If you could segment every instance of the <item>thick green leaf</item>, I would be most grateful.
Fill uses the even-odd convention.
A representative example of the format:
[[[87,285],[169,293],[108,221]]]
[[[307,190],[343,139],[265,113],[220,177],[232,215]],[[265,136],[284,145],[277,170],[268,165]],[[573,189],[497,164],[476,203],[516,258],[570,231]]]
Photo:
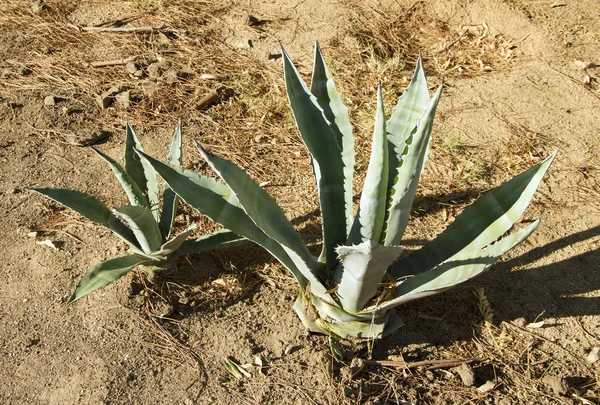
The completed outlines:
[[[385,124],[386,125],[381,86],[379,86],[377,92],[377,107],[370,160],[361,196],[359,209],[350,234],[347,244],[356,244],[371,240],[379,241],[382,233],[387,205],[388,165],[388,149]]]
[[[435,239],[413,254],[395,263],[391,272],[392,276],[400,278],[417,274],[430,270],[441,263],[463,250],[481,249],[497,239],[511,228],[524,212],[543,177],[555,156],[556,151],[547,158],[525,172],[520,174],[481,197],[461,213],[450,226]]]
[[[132,230],[136,238],[144,253],[149,254],[160,249],[163,242],[162,236],[153,216],[149,209],[139,206],[126,205],[113,209],[113,214],[127,224]]]
[[[162,208],[159,225],[161,231],[165,239],[169,238],[171,233],[172,228],[177,212],[178,197],[174,191],[165,182],[163,189],[163,197]],[[182,146],[181,121],[179,121],[174,133],[173,136],[167,160],[170,165],[182,166]]]
[[[162,245],[158,251],[152,252],[152,256],[159,260],[165,261],[170,259],[178,250],[191,233],[196,229],[196,225],[193,224],[187,228],[172,239],[166,242]]]
[[[386,218],[383,244],[387,246],[400,244],[407,224],[419,182],[429,150],[433,121],[443,86],[441,85],[425,110],[413,131],[405,142],[404,155],[398,159],[399,164],[394,175],[394,180],[390,186],[387,213]]]
[[[343,164],[344,182],[346,229],[346,238],[348,237],[353,221],[354,214],[353,203],[353,179],[355,159],[354,154],[354,140],[349,116],[348,109],[343,102],[342,97],[336,87],[332,76],[327,68],[318,43],[316,41],[315,48],[314,65],[313,69],[310,92],[316,97],[317,101],[330,125],[332,130],[336,137],[341,154]]]
[[[308,281],[296,267],[294,263],[279,243],[267,236],[252,220],[242,208],[235,195],[228,186],[204,175],[176,166],[163,163],[138,150],[138,152],[143,158],[148,161],[178,195],[188,204],[217,223],[241,236],[262,246],[289,269],[291,273],[295,276],[302,288],[306,287]]]
[[[142,191],[137,184],[123,168],[123,167],[110,157],[97,149],[93,147],[91,148],[108,164],[126,193],[131,205],[140,206],[147,208],[149,208],[147,197]]]
[[[338,284],[337,294],[344,310],[352,314],[360,312],[371,299],[375,296],[388,268],[398,257],[403,249],[399,246],[384,246],[372,241],[367,241],[355,246],[341,246],[336,249],[341,262],[334,275],[334,279]]]
[[[248,243],[247,239],[232,232],[226,229],[222,229],[211,234],[202,236],[196,239],[183,242],[176,254],[179,255],[198,253],[215,249],[231,247],[237,246]]]
[[[336,265],[335,246],[345,243],[347,234],[346,225],[346,203],[344,169],[344,163],[341,150],[337,141],[336,136],[331,127],[316,99],[308,89],[286,52],[282,49],[286,89],[293,114],[298,128],[304,142],[310,154],[318,189],[323,225],[323,240],[326,264],[331,270]]]
[[[68,301],[71,303],[89,294],[94,291],[107,285],[123,276],[133,269],[135,265],[145,262],[148,259],[134,255],[127,256],[111,259],[94,265],[88,268],[85,273],[81,278],[74,292]]]
[[[146,195],[148,200],[148,205],[151,209],[156,221],[160,221],[159,206],[159,191],[156,173],[148,164],[140,160],[133,149],[144,150],[128,121],[126,125],[125,162],[125,170],[139,187]]]
[[[86,193],[73,190],[50,188],[38,188],[30,190],[41,194],[77,212],[90,220],[108,228],[133,248],[140,248],[132,231],[112,215],[110,210],[100,201]]]
[[[268,236],[280,244],[295,264],[297,269],[311,282],[311,291],[318,296],[322,296],[326,290],[322,284],[317,278],[321,266],[308,250],[299,236],[290,223],[281,209],[273,198],[262,188],[243,170],[231,162],[208,152],[196,143],[201,154],[211,167],[234,193],[242,208],[258,227]]]
[[[506,252],[528,237],[539,225],[539,220],[505,237],[484,248],[474,248],[460,252],[431,270],[413,276],[400,283],[395,290],[395,298],[376,307],[367,310],[374,312],[382,312],[412,300],[442,292],[456,285],[464,282],[483,272]]]

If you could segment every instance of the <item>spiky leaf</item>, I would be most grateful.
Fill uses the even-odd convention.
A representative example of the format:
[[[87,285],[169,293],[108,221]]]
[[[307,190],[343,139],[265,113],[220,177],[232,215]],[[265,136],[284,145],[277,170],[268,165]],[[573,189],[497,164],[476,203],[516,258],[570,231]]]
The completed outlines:
[[[333,268],[336,262],[335,246],[345,243],[347,233],[346,228],[346,221],[344,165],[340,148],[336,136],[331,127],[316,99],[308,89],[286,52],[282,49],[286,89],[293,114],[299,131],[310,154],[318,189],[323,226],[323,239],[325,258],[328,267]]]
[[[112,210],[114,215],[127,224],[132,230],[136,238],[144,253],[149,254],[157,250],[161,247],[163,239],[157,224],[150,210],[139,206],[125,205]]]
[[[36,188],[30,190],[41,194],[73,210],[92,221],[104,226],[112,231],[128,244],[134,248],[141,249],[132,231],[112,215],[110,210],[100,201],[86,193],[67,189],[45,188]]]
[[[354,139],[348,111],[348,109],[343,102],[342,97],[336,87],[332,76],[327,68],[318,43],[316,41],[315,48],[314,63],[310,91],[316,97],[317,101],[330,125],[332,130],[336,137],[338,145],[341,151],[342,163],[343,161],[346,228],[346,238],[348,237],[353,221],[354,214],[353,207],[353,179],[355,159],[354,154]]]
[[[444,262],[459,252],[465,250],[481,249],[497,239],[510,229],[523,213],[555,156],[555,152],[533,167],[487,193],[463,211],[448,228],[435,239],[413,254],[395,263],[391,272],[392,276],[399,277],[415,275],[432,269],[439,264]]]
[[[128,121],[126,127],[125,158],[125,170],[131,177],[147,197],[149,206],[157,222],[160,221],[159,206],[159,192],[156,172],[146,163],[140,160],[133,149],[144,150]]]
[[[416,126],[405,141],[404,154],[398,160],[398,165],[390,186],[388,206],[387,211],[383,244],[388,245],[397,245],[401,243],[401,239],[407,225],[409,217],[419,182],[429,150],[433,121],[443,86],[442,84],[425,109]]]
[[[165,239],[170,238],[171,231],[177,212],[178,197],[174,191],[165,182],[163,189],[163,199],[162,208],[159,225],[162,234]],[[182,147],[181,124],[180,120],[174,132],[167,160],[169,164],[180,166],[182,165]]]
[[[370,299],[374,297],[389,266],[395,261],[402,251],[402,246],[393,246],[387,247],[372,241],[366,241],[356,246],[341,246],[336,249],[341,262],[336,271],[333,279],[339,283],[337,293],[343,308],[350,313],[356,313],[362,310]]]
[[[112,259],[98,263],[88,268],[85,273],[81,278],[74,292],[68,301],[71,303],[89,294],[94,291],[107,285],[123,276],[133,269],[135,265],[142,263],[148,259],[135,255],[121,257]]]
[[[378,86],[377,95],[377,106],[375,124],[372,143],[372,149],[367,173],[364,184],[360,202],[359,210],[355,220],[349,237],[348,244],[355,244],[371,240],[379,242],[383,228],[387,205],[388,163],[388,149],[385,124],[386,125],[381,86]]]
[[[247,239],[232,232],[226,229],[222,229],[211,234],[204,235],[196,239],[184,241],[181,245],[176,254],[186,254],[199,253],[219,248],[223,248],[236,246],[248,243]]]

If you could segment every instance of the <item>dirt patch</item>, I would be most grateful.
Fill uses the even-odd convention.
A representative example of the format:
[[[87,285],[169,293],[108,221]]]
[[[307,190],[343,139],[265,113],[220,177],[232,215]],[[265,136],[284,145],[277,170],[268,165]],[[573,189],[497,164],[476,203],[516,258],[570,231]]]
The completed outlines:
[[[594,0],[574,2],[477,1],[425,2],[282,1],[221,4],[178,1],[58,1],[0,4],[0,157],[3,167],[0,177],[4,265],[0,275],[0,355],[0,402],[15,404],[241,403],[279,404],[522,403],[585,403],[600,397],[597,364],[584,361],[592,349],[600,345],[600,211],[599,64],[600,5]],[[76,215],[22,190],[36,186],[71,188],[88,192],[113,207],[126,200],[112,174],[90,149],[70,141],[75,137],[96,140],[92,134],[104,131],[110,135],[96,145],[113,158],[123,155],[124,120],[130,120],[150,155],[165,156],[176,120],[184,120],[184,165],[195,170],[209,171],[193,148],[193,138],[246,169],[273,194],[312,249],[319,251],[320,229],[316,192],[308,158],[287,107],[280,64],[280,42],[291,53],[302,74],[310,75],[313,41],[318,39],[348,105],[356,130],[359,178],[366,171],[377,81],[383,84],[387,110],[406,86],[418,52],[422,51],[432,90],[444,78],[446,86],[435,123],[432,148],[404,244],[413,250],[443,230],[461,210],[483,192],[536,163],[558,147],[560,153],[522,221],[543,218],[539,230],[483,276],[443,294],[398,308],[406,326],[382,341],[344,345],[345,359],[334,361],[327,337],[307,335],[291,307],[298,291],[294,280],[262,250],[250,245],[180,259],[176,271],[154,279],[138,271],[70,306],[64,305],[81,274],[90,264],[123,254],[126,248],[113,235]],[[215,225],[184,206],[176,227],[196,221],[201,235],[215,229]],[[112,87],[129,94],[131,104],[98,105],[97,98]],[[227,359],[245,367],[252,377],[235,378],[224,367]],[[431,367],[436,361],[474,358],[460,369]],[[155,29],[110,33],[103,28],[155,27]],[[421,364],[407,370],[398,366],[405,363]]]

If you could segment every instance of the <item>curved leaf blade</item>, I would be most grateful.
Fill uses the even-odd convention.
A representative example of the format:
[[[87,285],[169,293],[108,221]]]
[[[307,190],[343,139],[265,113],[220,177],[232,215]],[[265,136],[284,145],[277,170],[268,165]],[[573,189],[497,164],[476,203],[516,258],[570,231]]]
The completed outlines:
[[[433,121],[443,87],[443,83],[438,89],[426,108],[413,131],[406,140],[403,155],[398,157],[398,165],[395,169],[394,177],[388,190],[388,203],[383,242],[386,246],[399,245],[407,225],[419,182],[429,151]]]
[[[144,151],[131,125],[127,121],[126,127],[125,158],[124,156],[125,166],[125,171],[130,175],[133,180],[147,197],[148,204],[157,222],[160,221],[159,209],[159,192],[156,172],[146,163],[141,160],[136,154],[134,150],[136,149]]]
[[[171,189],[167,183],[164,183],[163,190],[163,195],[162,208],[159,225],[161,232],[166,240],[169,238],[171,233],[172,228],[177,212],[178,198],[175,192]],[[180,120],[174,132],[167,160],[171,165],[182,166],[182,145],[181,122]]]
[[[387,201],[388,171],[388,145],[386,135],[386,123],[381,88],[379,84],[377,92],[377,108],[370,160],[361,196],[359,210],[353,225],[347,244],[355,244],[371,240],[379,242],[384,226],[384,220],[386,215]]]
[[[222,229],[211,234],[202,236],[196,239],[190,240],[183,242],[176,254],[180,254],[184,255],[203,252],[220,248],[224,248],[237,246],[245,244],[249,242],[248,239],[238,235],[227,229]]]
[[[328,268],[332,269],[336,263],[336,255],[334,249],[337,245],[344,244],[347,235],[346,220],[344,165],[340,148],[335,135],[319,104],[308,88],[286,52],[282,49],[285,83],[290,105],[300,134],[310,154],[318,189],[323,225],[323,235],[324,255]]]
[[[527,226],[484,248],[466,250],[450,258],[433,269],[416,275],[400,283],[395,290],[396,298],[369,310],[375,312],[385,311],[394,307],[413,300],[445,291],[476,276],[488,268],[506,252],[527,238],[537,227],[540,221],[538,220]]]
[[[341,152],[342,164],[343,162],[346,228],[346,238],[348,237],[352,226],[354,214],[353,203],[353,179],[355,159],[354,154],[354,140],[352,127],[350,121],[348,109],[343,102],[341,94],[336,87],[332,76],[327,67],[318,42],[315,42],[315,48],[314,63],[310,91],[316,98],[319,105],[322,109],[325,117],[329,123],[334,134]]]
[[[96,148],[92,147],[93,150],[108,164],[126,193],[131,205],[140,206],[147,208],[149,208],[148,201],[146,196],[127,172],[123,169],[124,168],[113,159]]]
[[[391,271],[392,276],[401,277],[418,274],[432,269],[436,266],[463,250],[471,250],[485,247],[507,232],[522,215],[554,158],[556,151],[541,162],[484,195],[463,211],[448,228],[435,239],[411,255],[395,263]]]
[[[92,221],[108,228],[118,236],[126,243],[134,248],[140,248],[132,231],[121,222],[112,216],[110,209],[106,207],[103,203],[87,193],[66,189],[44,188],[29,189],[38,193],[57,202],[62,205],[75,211],[86,218]]]
[[[74,292],[69,299],[68,303],[71,303],[109,284],[123,276],[133,269],[135,265],[145,262],[148,259],[134,255],[127,256],[111,259],[94,265],[88,268],[85,273],[81,278]]]
[[[141,206],[125,205],[112,210],[112,214],[127,224],[133,232],[144,253],[149,254],[160,249],[163,239],[157,224],[150,210]]]

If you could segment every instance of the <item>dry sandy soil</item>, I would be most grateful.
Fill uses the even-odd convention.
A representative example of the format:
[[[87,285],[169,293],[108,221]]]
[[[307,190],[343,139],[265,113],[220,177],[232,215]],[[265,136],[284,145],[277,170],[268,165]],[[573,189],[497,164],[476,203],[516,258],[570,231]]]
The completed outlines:
[[[506,404],[598,404],[600,361],[587,365],[585,358],[600,342],[600,3],[596,0],[483,0],[419,1],[289,0],[214,2],[169,0],[97,1],[51,0],[43,2],[3,1],[0,5],[0,198],[3,265],[0,274],[0,403],[9,404]],[[86,145],[99,140],[90,135],[100,130],[109,135],[95,146],[117,159],[123,155],[124,121],[131,121],[148,153],[164,157],[177,119],[184,120],[185,166],[203,171],[207,169],[192,145],[193,138],[245,168],[274,195],[307,241],[318,250],[320,229],[316,193],[307,156],[288,110],[283,85],[279,43],[286,47],[303,73],[310,73],[313,41],[318,39],[348,104],[356,130],[359,178],[366,169],[377,80],[383,83],[388,110],[404,89],[421,49],[432,90],[445,78],[446,87],[436,119],[433,144],[405,244],[412,249],[434,237],[475,197],[533,164],[558,147],[560,151],[523,220],[543,219],[536,233],[479,278],[447,292],[397,309],[407,325],[382,341],[345,344],[346,361],[333,360],[327,338],[307,335],[291,307],[298,289],[293,279],[259,247],[249,245],[181,259],[177,272],[156,279],[137,271],[69,307],[65,303],[83,271],[92,264],[124,253],[125,247],[116,237],[71,212],[23,189],[30,187],[64,187],[85,191],[116,207],[126,202],[113,175]],[[129,89],[132,104],[100,108],[95,98],[113,85]],[[243,365],[261,358],[265,366],[249,368],[251,376],[238,380],[223,367],[228,356]],[[216,228],[198,214],[184,207],[176,225],[197,222],[202,234]],[[135,56],[139,73],[128,72],[123,64],[95,68],[90,62],[118,60]],[[155,26],[174,30],[115,32],[80,30],[91,26],[107,28]],[[437,360],[477,358],[467,367],[430,369]],[[431,362],[407,370],[400,360]],[[150,64],[164,60],[163,69],[148,75]],[[206,105],[204,95],[217,90],[216,103]],[[474,381],[462,381],[460,373],[473,372]],[[203,73],[226,77],[221,81],[204,79]]]

